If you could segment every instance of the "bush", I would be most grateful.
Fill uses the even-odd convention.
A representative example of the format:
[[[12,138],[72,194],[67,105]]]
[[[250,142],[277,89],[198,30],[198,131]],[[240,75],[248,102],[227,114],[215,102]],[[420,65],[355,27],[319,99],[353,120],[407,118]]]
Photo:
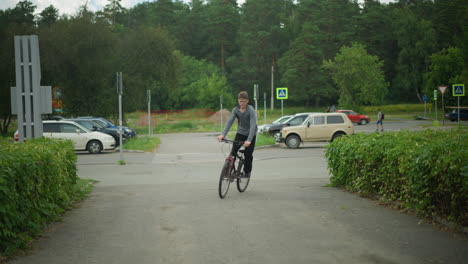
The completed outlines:
[[[17,144],[5,141],[0,141],[0,254],[8,255],[17,248],[24,247],[30,239],[36,235],[45,224],[56,219],[71,203],[75,191],[75,185],[78,178],[76,172],[76,156],[73,149],[73,143],[69,141],[54,140],[42,138]]]
[[[426,130],[418,132],[405,131],[368,134],[359,134],[349,137],[344,137],[336,140],[328,146],[325,155],[328,161],[328,168],[332,175],[331,180],[331,186],[343,186],[347,189],[367,195],[379,195],[382,200],[399,202],[403,207],[411,209],[425,216],[441,216],[464,225],[468,225],[468,151],[468,132],[461,130],[442,131],[438,130]]]
[[[395,105],[391,105],[373,106],[367,106],[362,108],[364,113],[369,113],[367,114],[373,113],[377,113],[379,108],[385,113],[391,113],[395,114],[400,113],[416,113],[420,112],[423,113],[424,111],[424,104],[399,104]],[[431,111],[432,109],[432,103],[431,105],[430,103],[426,105],[426,111]]]

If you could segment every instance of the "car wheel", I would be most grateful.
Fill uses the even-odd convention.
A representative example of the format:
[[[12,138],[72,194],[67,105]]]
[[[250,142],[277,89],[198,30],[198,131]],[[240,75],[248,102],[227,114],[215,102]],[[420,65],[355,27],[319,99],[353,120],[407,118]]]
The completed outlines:
[[[333,136],[331,141],[333,142],[336,138],[342,137],[342,136],[346,134],[342,132],[336,132]]]
[[[285,143],[288,147],[289,148],[298,148],[300,144],[300,138],[296,135],[291,135],[287,137]]]
[[[100,142],[96,140],[91,140],[87,145],[87,150],[92,154],[97,154],[101,152],[103,148],[101,143]]]
[[[368,123],[366,119],[361,119],[360,121],[360,125],[366,125]]]

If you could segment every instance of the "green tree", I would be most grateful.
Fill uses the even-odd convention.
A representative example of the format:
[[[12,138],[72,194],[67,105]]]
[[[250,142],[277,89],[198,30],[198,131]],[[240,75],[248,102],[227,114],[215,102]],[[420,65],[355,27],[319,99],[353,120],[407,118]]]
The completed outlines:
[[[206,59],[210,52],[210,48],[208,44],[209,35],[208,28],[208,19],[207,8],[202,0],[192,0],[189,6],[188,13],[184,17],[180,18],[182,25],[181,33],[178,37],[179,42],[179,46],[184,53],[190,56],[192,56],[198,59]]]
[[[171,40],[167,32],[163,29],[159,27],[140,26],[133,29],[122,35],[117,50],[117,63],[118,67],[114,69],[114,72],[119,71],[123,72],[125,93],[124,102],[127,107],[126,111],[135,111],[146,107],[146,91],[151,90],[152,99],[151,102],[153,109],[173,109],[174,96],[177,92],[181,65],[180,59],[175,52],[175,45]]]
[[[127,11],[121,4],[121,0],[108,0],[108,4],[104,6],[104,8],[102,11],[98,12],[98,15],[102,15],[107,21],[115,26],[124,24],[125,20],[125,15]]]
[[[381,4],[378,0],[365,0],[361,11],[360,15],[356,17],[356,41],[363,44],[367,47],[368,53],[375,55],[385,61],[383,69],[387,80],[392,80],[395,76],[395,65],[397,61],[399,49],[398,48],[398,44],[393,33],[392,22],[393,19],[391,14],[394,7],[385,4]]]
[[[65,20],[61,20],[48,27],[40,28],[39,36],[41,53],[41,60],[43,72],[43,83],[62,88],[64,109],[68,115],[97,115],[106,116],[114,112],[116,103],[114,78],[115,70],[115,47],[116,39],[108,23],[102,20],[96,19],[95,14],[89,11],[86,6],[82,6],[75,17]]]
[[[364,45],[356,43],[353,43],[351,47],[343,46],[333,60],[324,61],[323,67],[330,71],[332,78],[338,86],[340,94],[339,103],[341,107],[349,107],[357,110],[362,105],[377,105],[382,103],[387,92],[388,83],[385,81],[382,69],[383,65],[383,61],[379,61],[378,57],[368,54]]]
[[[317,26],[324,38],[321,47],[327,60],[333,57],[343,45],[346,45],[355,40],[356,36],[356,17],[358,17],[360,13],[359,7],[357,1],[341,0],[303,0],[299,2],[299,12],[300,20],[303,24],[307,21]]]
[[[180,84],[181,86],[180,92],[178,95],[178,102],[177,107],[186,109],[199,107],[204,108],[216,109],[219,108],[219,95],[223,96],[225,105],[231,105],[235,104],[235,100],[226,78],[219,67],[204,60],[198,60],[192,57],[184,56],[182,59],[182,76]]]
[[[289,45],[288,33],[285,28],[285,23],[290,21],[293,4],[291,0],[251,0],[245,2],[241,9],[241,19],[238,44],[241,52],[231,59],[236,68],[231,73],[230,79],[236,80],[236,86],[241,87],[253,87],[253,84],[259,84],[260,91],[270,91],[271,83],[271,75],[272,69],[276,71],[278,60],[287,49]],[[278,84],[280,79],[279,74],[275,74],[274,84]]]
[[[38,23],[40,25],[50,25],[54,23],[58,20],[59,16],[59,11],[52,5],[51,5],[47,7],[39,14]]]
[[[321,67],[322,62],[325,58],[324,54],[320,47],[324,37],[320,33],[318,27],[307,21],[303,26],[301,35],[292,43],[290,50],[285,53],[279,61],[279,64],[282,76],[282,82],[290,88],[291,100],[301,102],[307,107],[311,105],[313,100],[315,101],[315,108],[319,106],[321,98],[328,97],[334,93],[334,88],[328,82],[328,76],[323,71]]]
[[[209,0],[207,5],[208,23],[208,46],[211,51],[208,55],[207,59],[220,66],[223,72],[225,72],[225,68],[226,58],[234,53],[239,21],[239,14],[237,8],[237,3],[232,1],[218,0]]]
[[[425,87],[424,91],[426,95],[431,95],[434,89],[435,89],[439,86],[449,86],[449,90],[445,92],[450,95],[451,95],[451,84],[463,83],[462,75],[463,67],[463,57],[461,48],[457,48],[449,47],[451,48],[444,49],[430,56],[429,71],[424,75],[425,79]],[[457,99],[452,96],[445,96],[447,105],[456,105]]]
[[[423,73],[427,71],[427,67],[428,57],[434,52],[436,40],[434,30],[431,23],[426,20],[418,19],[412,11],[407,8],[403,8],[394,11],[393,31],[398,42],[399,52],[397,62],[395,66],[396,72],[396,76],[392,83],[392,99],[402,102],[409,102],[417,100],[422,101],[421,96],[423,85]]]

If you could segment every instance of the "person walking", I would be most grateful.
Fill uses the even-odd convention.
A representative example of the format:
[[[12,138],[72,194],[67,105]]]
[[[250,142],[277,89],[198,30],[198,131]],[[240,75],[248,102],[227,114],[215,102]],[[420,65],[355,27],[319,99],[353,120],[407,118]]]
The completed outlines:
[[[379,129],[379,124],[381,128],[380,132],[381,131],[382,132],[384,131],[383,124],[384,114],[382,113],[380,108],[376,111],[378,111],[377,116],[377,121],[376,126],[377,126],[376,130],[378,133]]]
[[[217,137],[218,141],[222,141],[228,133],[236,117],[238,121],[238,126],[234,140],[239,141],[243,141],[245,149],[244,155],[245,159],[244,173],[245,171],[244,177],[249,178],[251,174],[253,163],[253,154],[255,146],[257,130],[257,119],[255,109],[250,105],[248,105],[249,100],[247,91],[241,91],[238,95],[238,106],[234,107],[222,133]],[[235,156],[242,145],[237,144],[233,144],[231,151],[231,155]]]

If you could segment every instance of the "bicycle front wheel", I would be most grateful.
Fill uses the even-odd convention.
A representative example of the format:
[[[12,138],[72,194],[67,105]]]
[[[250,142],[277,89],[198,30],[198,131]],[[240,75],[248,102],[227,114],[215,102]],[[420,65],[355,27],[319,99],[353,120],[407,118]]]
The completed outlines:
[[[223,166],[220,176],[219,180],[218,193],[220,198],[222,199],[227,195],[231,181],[231,172],[230,170],[232,169],[230,160],[226,160]]]
[[[237,188],[239,192],[244,192],[247,188],[249,184],[250,180],[250,178],[245,178],[241,176],[240,175],[242,174],[243,176],[244,172],[243,171],[244,159],[237,159],[239,160],[235,162],[238,162],[237,167],[236,165],[238,172],[239,176],[237,179]]]

